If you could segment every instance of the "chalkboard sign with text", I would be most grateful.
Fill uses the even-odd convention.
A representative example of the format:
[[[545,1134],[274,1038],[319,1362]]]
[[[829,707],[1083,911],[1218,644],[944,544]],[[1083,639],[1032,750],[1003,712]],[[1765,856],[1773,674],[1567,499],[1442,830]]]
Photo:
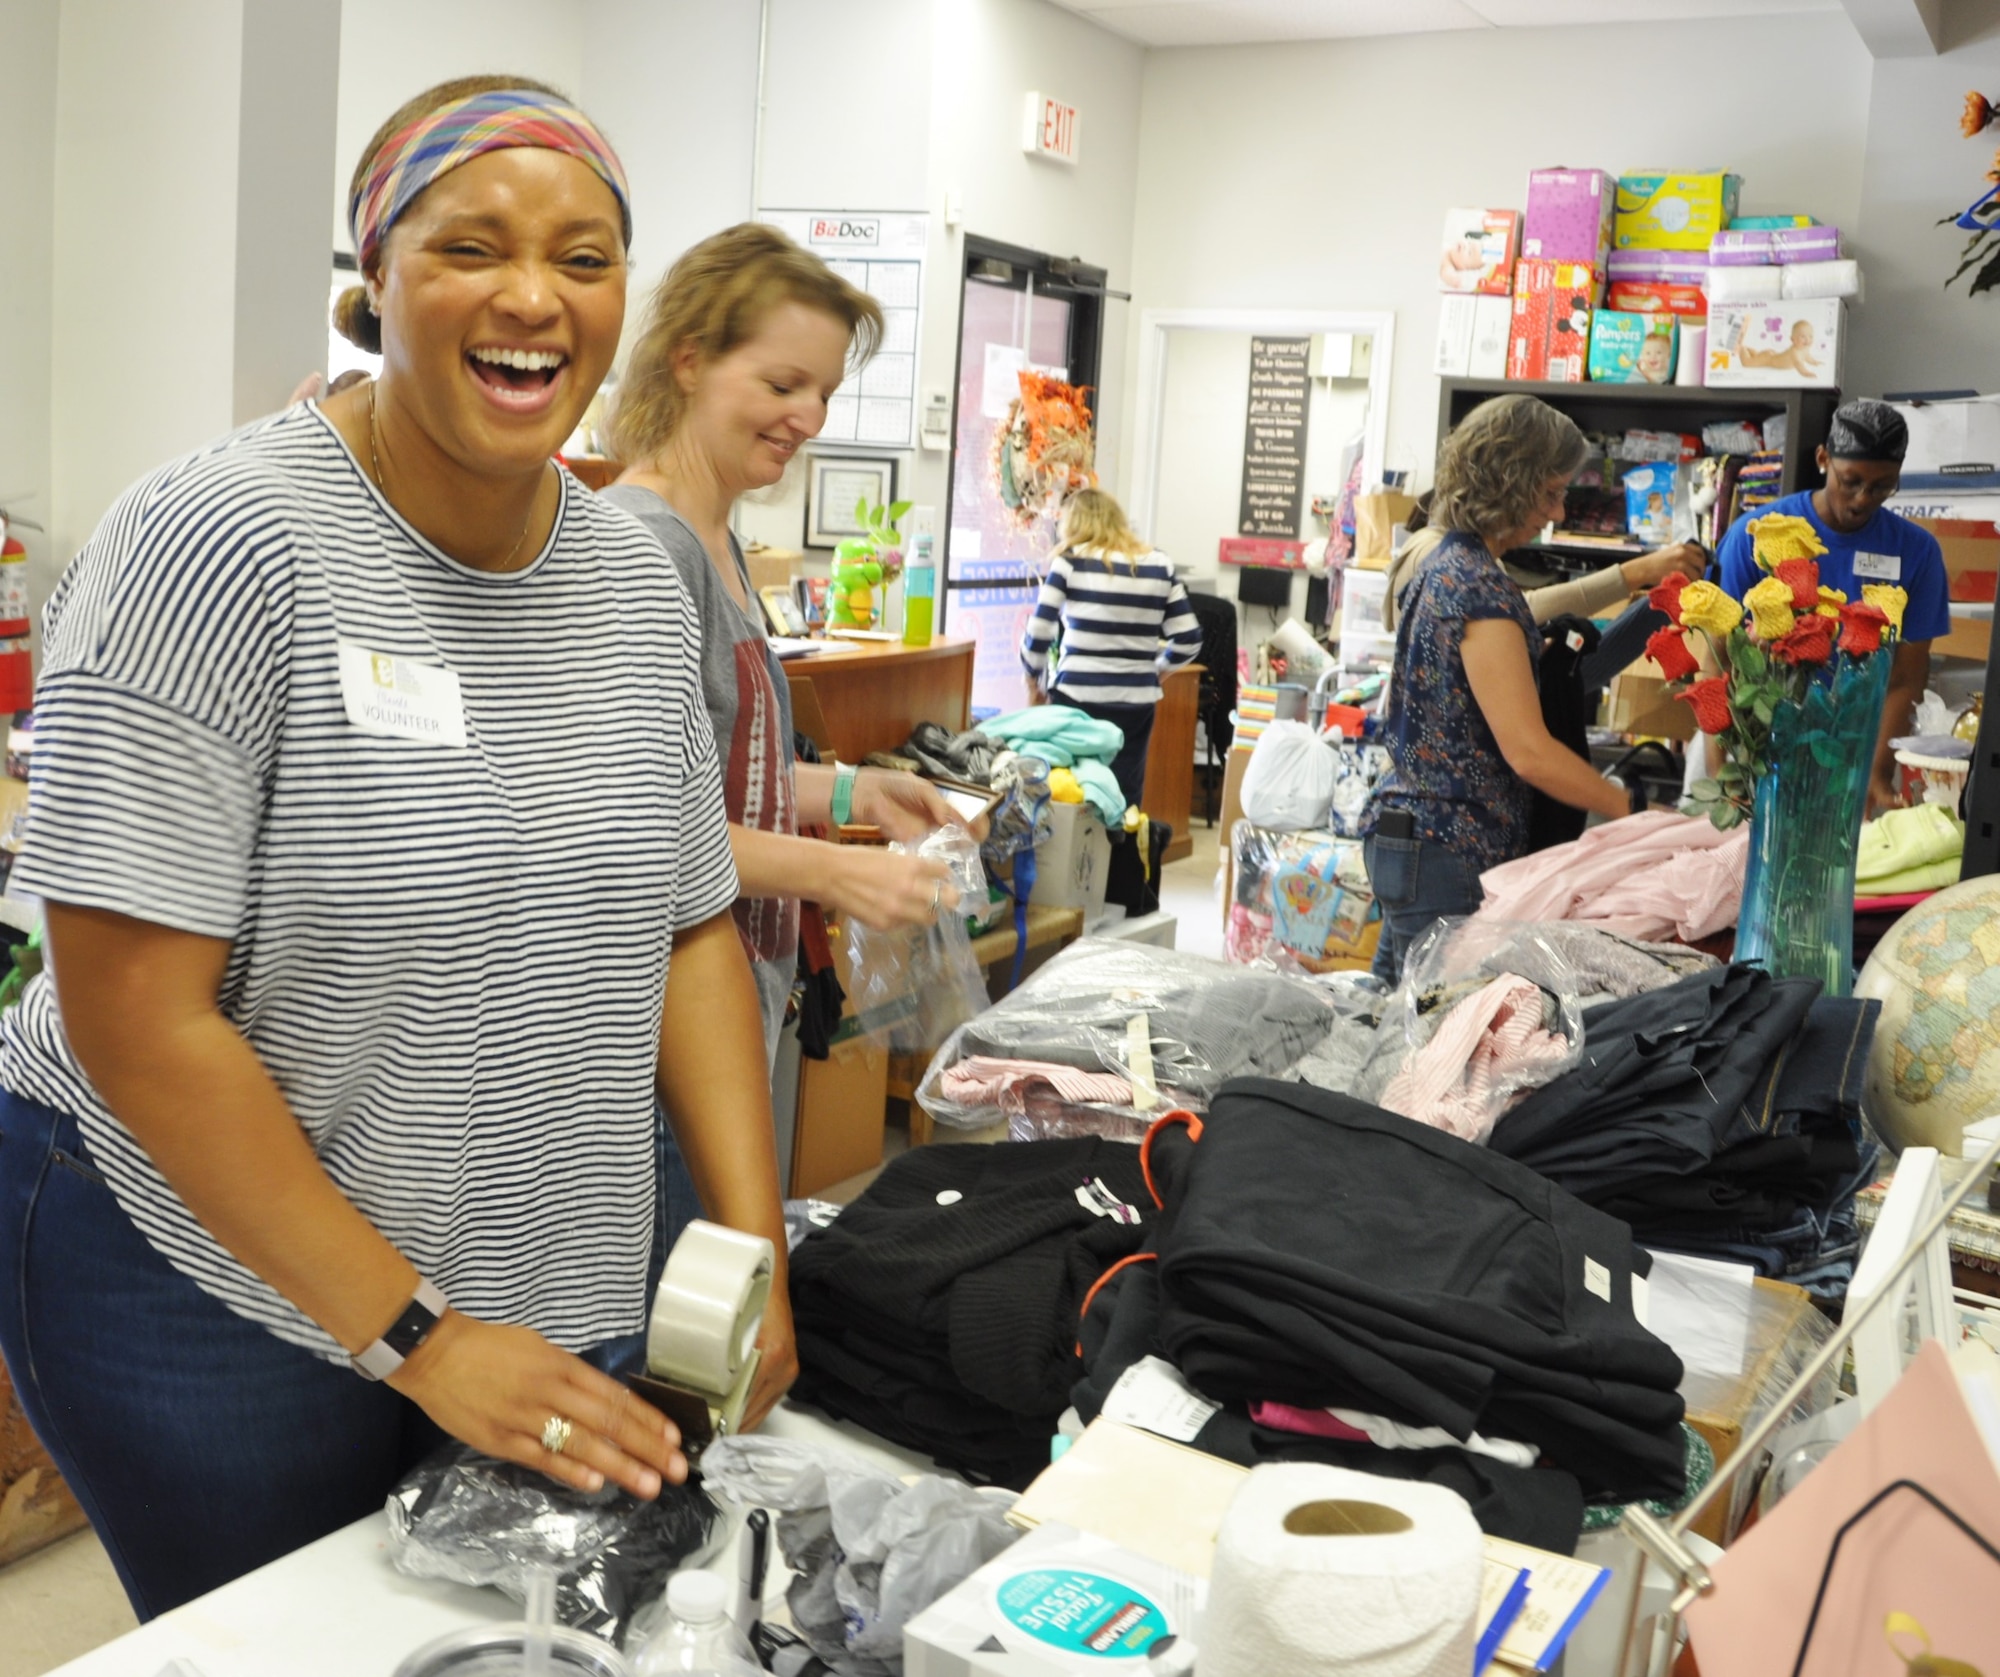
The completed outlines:
[[[1302,515],[1309,386],[1308,377],[1310,338],[1251,338],[1249,384],[1239,524],[1239,534],[1297,539]]]

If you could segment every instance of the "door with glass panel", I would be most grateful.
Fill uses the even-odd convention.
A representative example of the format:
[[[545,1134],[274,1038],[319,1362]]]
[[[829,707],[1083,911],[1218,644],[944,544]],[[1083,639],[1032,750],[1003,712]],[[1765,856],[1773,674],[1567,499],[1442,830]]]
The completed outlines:
[[[1054,519],[1044,516],[1024,523],[1003,494],[997,451],[1021,370],[1034,370],[1090,387],[1092,410],[1096,410],[1105,279],[1102,270],[972,236],[966,239],[952,457],[947,500],[942,626],[948,633],[976,640],[972,712],[975,721],[1024,707],[1030,695],[1017,650],[1055,537]]]

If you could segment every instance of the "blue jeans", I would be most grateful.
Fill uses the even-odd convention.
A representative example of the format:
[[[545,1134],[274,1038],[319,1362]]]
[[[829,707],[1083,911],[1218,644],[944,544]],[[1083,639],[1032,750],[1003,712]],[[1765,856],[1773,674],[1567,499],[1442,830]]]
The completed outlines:
[[[1364,840],[1364,860],[1382,917],[1381,934],[1370,971],[1384,986],[1392,988],[1401,980],[1403,962],[1411,946],[1441,918],[1476,913],[1484,898],[1477,869],[1453,852],[1429,840],[1386,837],[1378,834]]]
[[[397,1392],[293,1346],[233,1312],[171,1266],[140,1234],[88,1158],[73,1117],[0,1090],[0,1348],[25,1413],[101,1537],[138,1616],[147,1620],[376,1510],[403,1474],[445,1438],[424,1413]],[[644,1354],[641,1336],[598,1347],[589,1360],[616,1371]]]

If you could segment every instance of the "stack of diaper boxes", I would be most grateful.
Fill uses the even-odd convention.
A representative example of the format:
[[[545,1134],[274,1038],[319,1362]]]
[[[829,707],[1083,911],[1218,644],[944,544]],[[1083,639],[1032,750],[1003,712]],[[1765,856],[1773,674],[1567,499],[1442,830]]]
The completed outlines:
[[[1840,231],[1801,215],[1739,219],[1715,235],[1710,245],[1708,287],[1712,317],[1706,359],[1705,383],[1738,387],[1838,387],[1844,344],[1846,299],[1861,297],[1862,277],[1858,262],[1842,258]]]

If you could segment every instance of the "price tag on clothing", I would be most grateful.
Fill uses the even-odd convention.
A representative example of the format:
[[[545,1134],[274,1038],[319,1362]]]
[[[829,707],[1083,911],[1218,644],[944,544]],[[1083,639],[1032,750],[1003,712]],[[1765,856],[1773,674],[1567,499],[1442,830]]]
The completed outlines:
[[[1142,1219],[1137,1207],[1121,1200],[1100,1178],[1094,1178],[1075,1189],[1075,1196],[1079,1204],[1094,1216],[1109,1217],[1115,1222],[1129,1226],[1138,1224]]]
[[[463,749],[468,744],[459,679],[451,670],[368,649],[342,640],[338,645],[340,679],[347,720],[365,733]]]
[[[1901,573],[1901,556],[1897,554],[1887,554],[1857,551],[1853,555],[1853,573],[1857,579],[1891,582],[1899,582]]]
[[[1596,1260],[1585,1256],[1583,1268],[1585,1289],[1608,1303],[1611,1298],[1611,1272],[1608,1267]]]
[[[1101,1412],[1104,1418],[1139,1428],[1180,1443],[1191,1443],[1205,1424],[1222,1406],[1198,1394],[1171,1364],[1150,1355],[1127,1368],[1108,1395]]]

